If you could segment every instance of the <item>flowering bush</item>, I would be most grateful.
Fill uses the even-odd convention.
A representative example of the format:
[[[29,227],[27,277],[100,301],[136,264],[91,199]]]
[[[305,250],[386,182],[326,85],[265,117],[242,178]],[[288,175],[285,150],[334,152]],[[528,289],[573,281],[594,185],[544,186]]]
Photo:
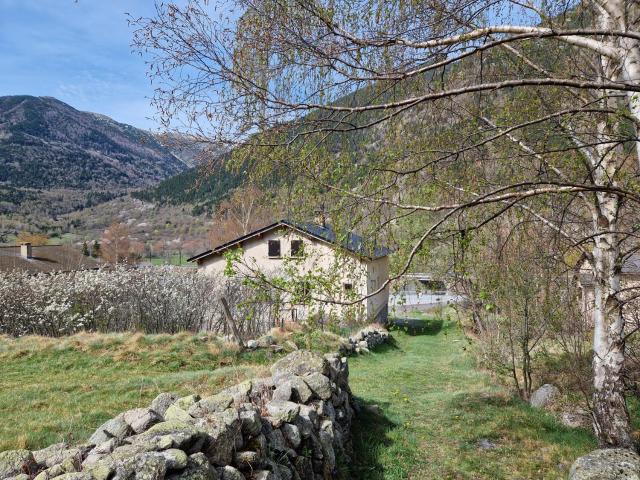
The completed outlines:
[[[227,333],[227,327],[220,303],[221,296],[226,297],[240,331],[248,338],[262,333],[273,326],[272,305],[266,300],[257,298],[250,288],[233,279],[208,277],[188,269],[167,266],[134,269],[121,267],[109,270],[81,271],[68,273],[31,275],[21,272],[0,272],[0,333],[17,336],[29,334],[56,336],[71,334],[82,330],[104,332],[141,331],[147,333],[175,333],[181,331],[207,331]]]

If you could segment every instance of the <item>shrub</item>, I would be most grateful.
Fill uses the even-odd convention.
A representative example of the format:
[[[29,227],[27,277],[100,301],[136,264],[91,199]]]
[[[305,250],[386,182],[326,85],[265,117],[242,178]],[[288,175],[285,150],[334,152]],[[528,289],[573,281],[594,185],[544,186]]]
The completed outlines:
[[[227,328],[220,302],[222,295],[227,298],[238,326],[244,337],[259,335],[273,326],[272,305],[264,298],[257,298],[251,289],[234,279],[206,277],[193,270],[170,266],[132,269],[120,266],[116,268],[66,273],[29,275],[21,272],[0,272],[0,333],[16,336],[31,334],[58,336],[84,331],[112,332],[137,331],[148,333],[175,333],[181,331],[206,331],[227,334]]]

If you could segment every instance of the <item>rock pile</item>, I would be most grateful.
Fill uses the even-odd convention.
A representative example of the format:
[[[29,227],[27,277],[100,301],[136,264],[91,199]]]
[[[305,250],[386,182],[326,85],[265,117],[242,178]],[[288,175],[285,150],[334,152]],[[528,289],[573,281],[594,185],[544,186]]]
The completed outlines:
[[[289,340],[284,341],[282,344],[279,344],[277,339],[273,335],[267,334],[261,337],[247,341],[246,346],[249,350],[264,349],[269,349],[275,353],[284,351],[287,352],[298,350],[298,346],[293,341]]]
[[[359,331],[348,339],[350,347],[348,353],[354,353],[358,354],[362,353],[366,353],[380,345],[388,342],[390,338],[389,332],[383,327],[371,325]]]
[[[350,428],[353,412],[346,359],[334,354],[322,356],[300,349],[273,364],[271,377],[247,381],[205,399],[195,395],[183,397],[168,393],[160,394],[148,408],[137,408],[123,413],[101,425],[85,444],[74,446],[59,444],[37,451],[18,450],[0,453],[0,479],[31,480],[123,480],[127,479],[162,480],[316,480],[334,478],[337,472],[337,457],[348,458],[351,448]]]

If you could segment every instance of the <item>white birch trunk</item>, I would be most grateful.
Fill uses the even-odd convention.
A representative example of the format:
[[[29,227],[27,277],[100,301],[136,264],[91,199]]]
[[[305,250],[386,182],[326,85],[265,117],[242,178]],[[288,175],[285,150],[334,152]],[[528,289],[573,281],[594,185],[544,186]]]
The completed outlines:
[[[622,77],[626,82],[640,84],[640,42],[634,39],[624,38],[621,42],[625,55],[623,59],[622,72]],[[640,172],[640,141],[637,139],[640,138],[640,93],[636,92],[630,92],[627,94],[629,111],[636,122],[635,128],[636,136],[636,150],[638,170]],[[634,27],[625,25],[625,30]]]
[[[593,259],[595,287],[593,361],[594,387],[593,403],[594,411],[594,427],[601,446],[629,447],[633,445],[629,415],[626,406],[622,376],[624,364],[624,323],[621,306],[618,296],[620,289],[620,275],[617,263],[619,256],[618,238],[615,233],[620,200],[613,194],[598,194],[599,206],[599,214],[595,226],[600,235],[596,237]]]
[[[625,328],[620,299],[620,277],[621,263],[618,220],[620,212],[620,197],[614,194],[601,192],[596,194],[596,208],[593,214],[594,239],[595,243],[593,252],[594,294],[593,382],[594,387],[593,402],[593,412],[594,428],[602,447],[633,447],[630,420],[626,405],[623,377],[625,354]],[[620,58],[601,57],[603,75],[608,80],[615,81],[619,79],[629,82],[640,83],[640,49],[637,40],[627,38],[619,39],[610,38],[603,40],[622,54]],[[594,183],[600,187],[614,187],[621,154],[619,147],[605,143],[596,148],[599,158],[592,164]],[[626,31],[632,27],[626,23],[629,17],[628,0],[599,0],[594,3],[598,12],[596,21],[599,28]],[[632,116],[640,121],[640,103],[635,93],[631,92],[627,95],[628,106]],[[599,140],[606,142],[616,127],[601,121],[598,125]],[[640,169],[640,144],[636,141],[636,150]]]

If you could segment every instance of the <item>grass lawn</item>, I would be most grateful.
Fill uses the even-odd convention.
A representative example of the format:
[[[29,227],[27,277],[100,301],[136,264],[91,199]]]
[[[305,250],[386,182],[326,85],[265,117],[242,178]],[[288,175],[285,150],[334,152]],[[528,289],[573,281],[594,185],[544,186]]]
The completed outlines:
[[[565,479],[575,458],[595,448],[596,441],[588,430],[566,428],[542,411],[533,409],[492,382],[489,375],[477,369],[464,337],[455,324],[432,320],[415,324],[421,328],[394,332],[395,345],[379,350],[374,354],[350,359],[350,382],[353,393],[367,404],[375,404],[381,408],[381,415],[366,411],[357,421],[354,433],[356,463],[352,467],[352,478],[365,479]],[[494,447],[486,449],[480,448],[482,444]]]
[[[596,447],[589,431],[564,428],[545,412],[532,409],[492,383],[489,375],[477,369],[465,339],[454,324],[435,321],[418,321],[419,331],[396,331],[393,335],[396,343],[373,354],[350,359],[352,391],[363,403],[379,405],[381,413],[363,412],[355,424],[354,440],[356,463],[351,465],[349,478],[368,480],[391,479],[565,479],[570,465],[576,457]],[[208,335],[185,334],[171,335],[111,334],[81,334],[60,339],[29,337],[14,339],[0,337],[0,451],[18,448],[37,449],[59,441],[82,442],[104,421],[125,410],[146,405],[161,391],[210,394],[244,379],[268,374],[268,365],[280,357],[263,350],[241,353],[234,346]],[[339,341],[337,337],[312,331],[295,331],[288,337],[303,348],[319,348],[325,351],[335,350]],[[481,444],[495,447],[482,450]]]
[[[38,449],[59,441],[82,442],[104,421],[127,409],[148,405],[158,393],[168,391],[209,394],[248,378],[268,375],[267,366],[275,359],[263,351],[239,354],[234,347],[206,335],[156,335],[124,334],[96,335],[82,334],[60,339],[29,337],[18,339],[0,338],[0,451],[18,448]]]
[[[156,257],[144,258],[143,261],[147,261],[154,265],[158,266],[165,265],[173,265],[195,267],[192,263],[187,262],[187,260],[191,255],[184,254],[181,256],[177,254],[172,254],[169,258],[163,257]]]
[[[19,448],[38,449],[59,442],[79,443],[87,439],[100,424],[125,410],[148,405],[157,394],[163,392],[209,395],[246,379],[271,375],[268,367],[285,353],[275,354],[267,350],[239,352],[235,345],[224,342],[213,335],[182,333],[174,335],[114,334],[85,334],[61,338],[29,336],[15,339],[0,336],[0,451]],[[277,337],[290,339],[301,348],[314,348],[325,352],[337,350],[342,338],[328,333],[295,328],[287,332],[271,332]]]
[[[73,243],[77,240],[78,236],[73,233],[66,233],[54,236],[50,238],[47,243],[50,245],[58,245],[63,244],[68,245]],[[90,245],[91,242],[86,242]]]

